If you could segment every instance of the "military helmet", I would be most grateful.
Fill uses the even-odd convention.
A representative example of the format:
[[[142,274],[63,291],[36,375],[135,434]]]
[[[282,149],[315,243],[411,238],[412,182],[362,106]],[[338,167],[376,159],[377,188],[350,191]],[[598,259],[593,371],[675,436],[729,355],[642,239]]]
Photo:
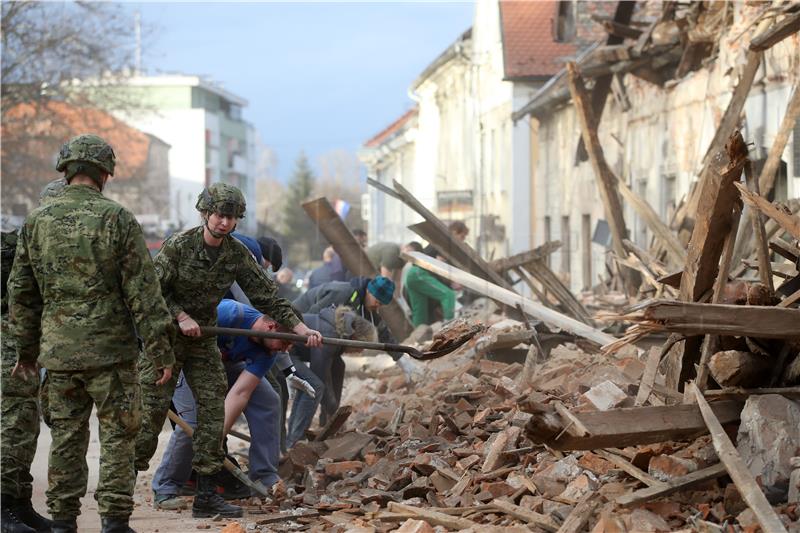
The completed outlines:
[[[70,140],[62,146],[56,166],[56,171],[63,172],[67,170],[67,165],[71,162],[78,161],[91,163],[113,176],[116,162],[115,154],[111,146],[99,136],[92,134],[82,134]]]
[[[59,195],[64,189],[68,185],[67,180],[63,177],[54,180],[50,182],[42,189],[40,193],[39,198],[40,203],[47,199],[55,197]]]
[[[246,202],[244,196],[238,187],[228,184],[219,182],[213,184],[202,191],[198,197],[196,205],[196,209],[201,212],[217,213],[223,215],[239,218],[243,218],[246,208]]]

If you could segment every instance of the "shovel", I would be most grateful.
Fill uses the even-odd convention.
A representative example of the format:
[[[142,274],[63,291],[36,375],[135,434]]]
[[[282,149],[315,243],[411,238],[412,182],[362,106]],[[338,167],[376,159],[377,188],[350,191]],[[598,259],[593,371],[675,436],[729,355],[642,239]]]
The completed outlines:
[[[322,337],[323,344],[353,348],[379,350],[389,352],[403,352],[415,359],[424,361],[439,358],[454,351],[466,343],[476,334],[483,329],[474,327],[475,331],[470,331],[456,338],[446,342],[437,349],[429,351],[421,351],[416,348],[406,345],[358,341],[346,339]],[[204,326],[200,331],[205,335],[226,335],[256,337],[283,340],[301,344],[305,344],[309,340],[307,336],[290,333],[257,331],[248,329],[241,329]]]

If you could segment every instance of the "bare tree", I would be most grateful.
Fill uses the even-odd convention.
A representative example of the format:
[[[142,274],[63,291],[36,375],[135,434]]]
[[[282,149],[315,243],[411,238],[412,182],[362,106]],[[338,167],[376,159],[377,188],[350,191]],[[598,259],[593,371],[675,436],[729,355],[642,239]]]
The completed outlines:
[[[60,2],[2,1],[2,47],[1,74],[2,105],[0,109],[3,136],[1,165],[4,213],[23,214],[30,205],[34,205],[42,186],[55,177],[54,165],[57,149],[73,131],[75,114],[64,109],[131,109],[140,105],[133,92],[119,90],[121,82],[132,73],[130,68],[135,48],[133,16],[120,4],[92,2]],[[101,134],[103,126],[109,123],[101,114],[77,114],[82,117],[80,127]]]

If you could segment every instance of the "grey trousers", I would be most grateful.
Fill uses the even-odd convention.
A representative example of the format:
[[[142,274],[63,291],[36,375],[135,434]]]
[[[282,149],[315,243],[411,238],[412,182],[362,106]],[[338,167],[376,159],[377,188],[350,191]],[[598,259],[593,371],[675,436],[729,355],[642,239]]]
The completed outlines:
[[[266,379],[262,379],[254,391],[244,411],[249,428],[251,439],[249,451],[249,477],[254,480],[259,480],[268,488],[279,480],[277,471],[280,454],[280,434],[281,406],[280,397]],[[157,494],[179,494],[180,489],[191,476],[192,445],[191,439],[177,426],[171,437],[152,482],[153,491]],[[196,427],[196,405],[190,388],[181,373],[173,397],[173,403],[180,416],[192,427]],[[229,386],[233,385],[245,366],[244,363],[225,362],[225,369]]]

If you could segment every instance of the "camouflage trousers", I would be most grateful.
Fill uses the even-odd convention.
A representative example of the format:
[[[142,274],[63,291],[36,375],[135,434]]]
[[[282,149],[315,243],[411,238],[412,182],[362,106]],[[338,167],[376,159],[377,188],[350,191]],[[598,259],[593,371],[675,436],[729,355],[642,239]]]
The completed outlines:
[[[219,471],[223,466],[224,454],[222,447],[224,420],[224,401],[227,391],[227,380],[215,338],[191,339],[179,336],[174,345],[176,365],[173,369],[171,381],[164,386],[155,386],[158,374],[152,363],[143,356],[140,357],[140,374],[143,396],[143,423],[136,440],[136,470],[145,471],[157,447],[159,435],[164,424],[179,374],[183,370],[185,378],[194,395],[197,406],[197,427],[193,439],[193,467],[199,474],[210,475]]]
[[[134,465],[134,439],[141,425],[141,391],[135,362],[125,362],[114,366],[75,372],[47,372],[49,411],[52,440],[49,461],[49,487],[46,493],[49,512],[54,519],[61,520],[73,518],[80,514],[80,498],[86,493],[88,473],[86,458],[89,440],[89,418],[95,405],[99,424],[100,450],[99,480],[95,495],[101,516],[129,516],[133,509],[133,495],[135,482]]]
[[[16,363],[16,353],[12,346],[6,346],[6,335],[4,334],[2,354],[1,382],[0,419],[0,485],[3,494],[22,499],[30,499],[32,492],[32,479],[30,468],[35,454],[40,427],[39,410],[37,399],[39,384],[38,377],[26,380],[10,375]]]

